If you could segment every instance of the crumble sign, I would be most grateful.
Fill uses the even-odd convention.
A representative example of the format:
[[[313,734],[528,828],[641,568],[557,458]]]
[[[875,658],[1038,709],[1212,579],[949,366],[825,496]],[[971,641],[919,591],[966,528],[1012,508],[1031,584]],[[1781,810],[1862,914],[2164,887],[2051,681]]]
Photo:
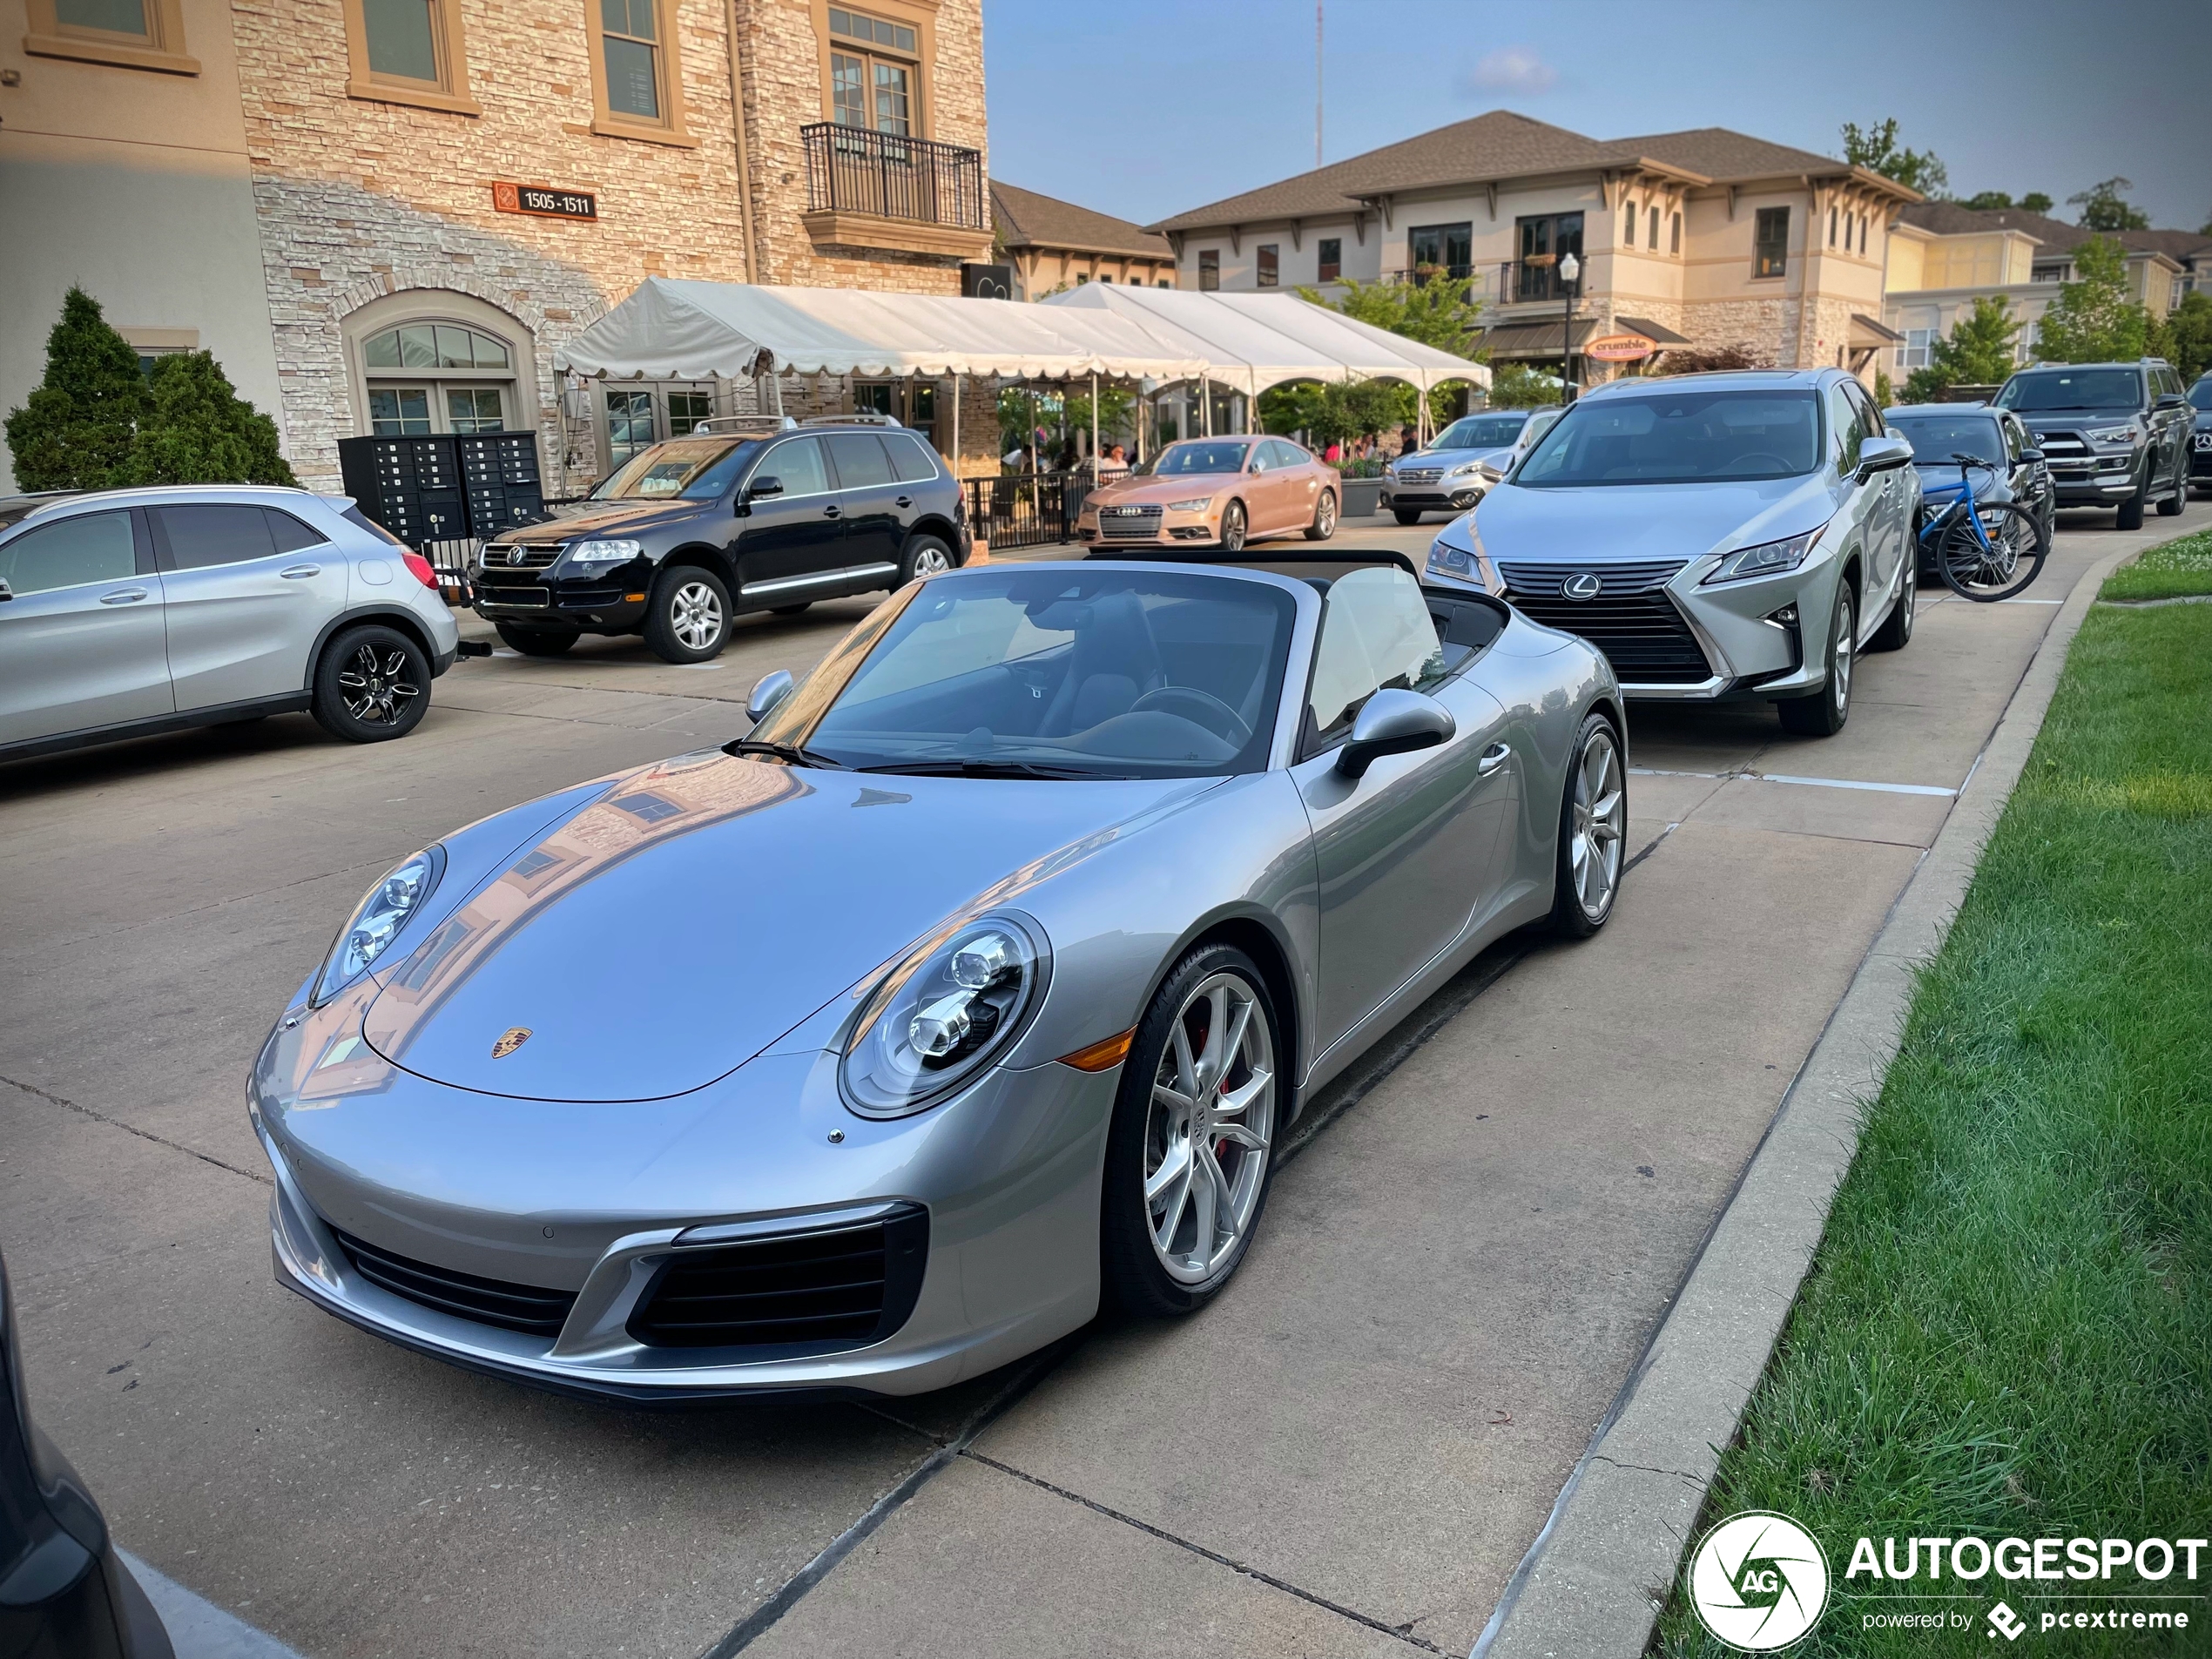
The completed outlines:
[[[495,182],[492,186],[496,209],[505,212],[590,221],[597,220],[596,196],[590,192],[508,182]]]
[[[1656,342],[1645,336],[1632,333],[1622,333],[1602,337],[1589,342],[1582,348],[1581,354],[1595,361],[1611,362],[1636,361],[1650,356],[1656,349]]]

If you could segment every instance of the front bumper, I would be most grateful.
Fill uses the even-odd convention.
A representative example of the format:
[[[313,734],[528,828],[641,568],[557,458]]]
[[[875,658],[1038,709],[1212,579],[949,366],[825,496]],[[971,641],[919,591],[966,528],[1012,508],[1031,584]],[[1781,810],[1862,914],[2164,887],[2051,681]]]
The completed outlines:
[[[2114,506],[2134,496],[2142,487],[2148,463],[2147,456],[2128,457],[2123,469],[2116,470],[2094,465],[2055,465],[2048,469],[2054,489],[2054,504],[2061,508]]]
[[[1488,485],[1480,479],[1459,482],[1448,482],[1436,485],[1394,486],[1386,480],[1379,496],[1379,506],[1386,510],[1442,510],[1462,511],[1479,503]]]
[[[2193,433],[2189,474],[2192,480],[2212,480],[2212,428],[2202,428]]]
[[[1118,1073],[1089,1074],[1058,1065],[990,1073],[959,1097],[911,1118],[876,1123],[850,1114],[837,1090],[835,1055],[819,1051],[765,1054],[716,1084],[674,1100],[584,1108],[504,1099],[445,1087],[373,1061],[339,1098],[264,1106],[265,1081],[290,1069],[282,1054],[257,1069],[252,1116],[276,1177],[271,1214],[276,1278],[327,1312],[401,1345],[463,1367],[570,1395],[651,1405],[836,1392],[903,1395],[935,1390],[1008,1363],[1081,1326],[1096,1312],[1099,1171]],[[920,1206],[928,1216],[927,1258],[909,1315],[881,1340],[823,1352],[647,1346],[627,1328],[664,1264],[744,1232],[754,1237],[803,1233],[889,1204]],[[457,1275],[575,1295],[556,1336],[531,1335],[441,1309],[370,1282],[337,1236],[341,1231],[383,1251]],[[296,1040],[280,1028],[271,1049]]]
[[[642,578],[566,585],[537,582],[523,573],[509,573],[495,568],[474,572],[473,609],[484,619],[542,626],[550,629],[635,627],[643,622],[647,590]]]

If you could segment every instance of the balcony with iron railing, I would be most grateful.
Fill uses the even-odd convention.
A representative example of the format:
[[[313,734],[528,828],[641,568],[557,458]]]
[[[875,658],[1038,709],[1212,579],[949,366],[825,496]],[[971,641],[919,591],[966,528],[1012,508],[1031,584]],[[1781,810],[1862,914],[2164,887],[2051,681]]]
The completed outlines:
[[[801,127],[807,189],[806,227],[814,242],[974,257],[990,246],[981,154],[975,149],[826,121]]]

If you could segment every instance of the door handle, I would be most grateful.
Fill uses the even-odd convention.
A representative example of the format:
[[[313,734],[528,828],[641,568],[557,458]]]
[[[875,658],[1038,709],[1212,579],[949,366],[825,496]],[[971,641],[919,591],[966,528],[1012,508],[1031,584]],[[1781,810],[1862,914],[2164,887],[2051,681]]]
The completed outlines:
[[[902,509],[912,506],[911,498],[906,495],[895,498],[895,504]]]
[[[101,597],[98,602],[104,605],[121,605],[140,602],[150,597],[148,591],[142,588],[129,588],[111,591]]]
[[[1479,758],[1477,768],[1479,776],[1487,776],[1494,772],[1511,757],[1510,746],[1503,743],[1496,743],[1486,749]]]
[[[309,578],[320,574],[320,566],[309,563],[288,568],[280,572],[280,578],[293,580]]]
[[[832,504],[824,509],[824,516],[833,519],[841,517],[841,510],[838,506]]]

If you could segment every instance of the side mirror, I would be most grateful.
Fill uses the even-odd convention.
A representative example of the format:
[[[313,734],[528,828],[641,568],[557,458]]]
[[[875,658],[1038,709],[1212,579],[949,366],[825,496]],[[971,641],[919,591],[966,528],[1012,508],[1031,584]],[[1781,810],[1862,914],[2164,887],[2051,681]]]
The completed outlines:
[[[2020,464],[2040,464],[2044,460],[2044,454],[2040,448],[2027,448],[2020,451],[2018,458]]]
[[[771,475],[754,480],[745,493],[748,501],[782,495],[784,488],[779,477]]]
[[[1855,475],[1862,482],[1876,473],[1912,465],[1914,453],[1911,442],[1900,436],[1885,434],[1869,436],[1861,442],[1859,464]]]
[[[748,718],[757,725],[791,695],[795,686],[794,678],[789,671],[779,670],[768,673],[758,681],[749,695],[746,710]]]
[[[1456,725],[1449,711],[1433,698],[1394,687],[1376,691],[1360,709],[1351,737],[1339,751],[1334,770],[1352,779],[1363,777],[1373,761],[1382,757],[1436,746],[1452,738]]]
[[[10,601],[15,597],[6,580],[0,580],[0,602]]]
[[[2161,395],[2156,401],[2155,408],[2164,409],[2182,407],[2187,400],[2182,395],[2172,392]]]

